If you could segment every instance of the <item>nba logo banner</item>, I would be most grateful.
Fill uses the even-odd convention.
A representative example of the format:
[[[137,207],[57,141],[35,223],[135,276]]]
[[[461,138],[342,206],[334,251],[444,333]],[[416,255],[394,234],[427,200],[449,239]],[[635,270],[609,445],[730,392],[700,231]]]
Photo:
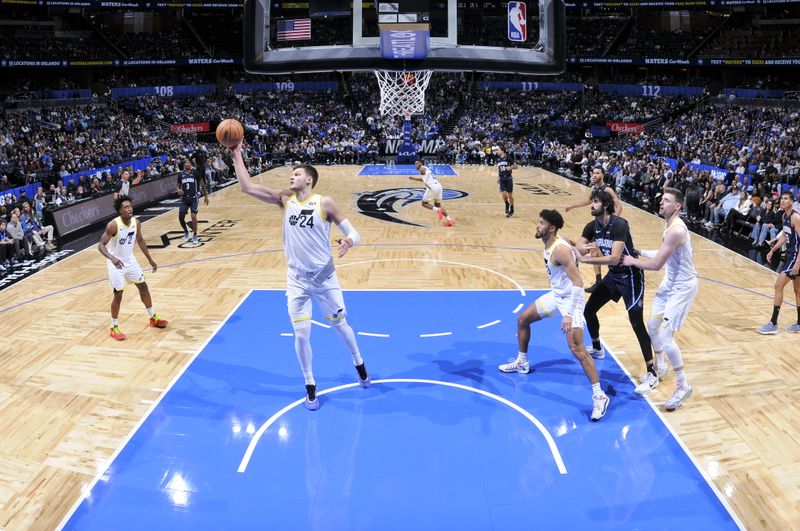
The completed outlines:
[[[523,2],[512,1],[508,3],[508,39],[512,41],[523,42],[527,40],[526,11],[526,4]]]

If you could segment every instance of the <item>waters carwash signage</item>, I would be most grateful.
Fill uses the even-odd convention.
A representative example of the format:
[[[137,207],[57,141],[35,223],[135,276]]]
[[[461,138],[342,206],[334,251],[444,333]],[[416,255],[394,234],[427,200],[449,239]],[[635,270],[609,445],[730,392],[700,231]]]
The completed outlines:
[[[398,28],[392,29],[381,28],[380,49],[382,57],[389,59],[424,59],[427,55],[430,34],[429,30],[417,29],[419,25],[407,24],[409,25],[399,24]]]
[[[523,42],[527,40],[526,8],[526,4],[523,2],[513,1],[508,3],[508,39],[517,42]]]

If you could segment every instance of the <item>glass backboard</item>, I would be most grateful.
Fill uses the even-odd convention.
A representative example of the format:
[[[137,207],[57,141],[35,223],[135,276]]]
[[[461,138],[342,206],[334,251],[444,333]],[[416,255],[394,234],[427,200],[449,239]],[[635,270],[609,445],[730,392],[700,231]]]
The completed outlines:
[[[340,4],[340,9],[321,10],[312,4],[274,0],[245,0],[244,57],[245,68],[250,72],[272,74],[336,71],[415,70],[500,72],[530,74],[559,74],[565,69],[565,17],[563,0],[542,0],[538,2],[470,2],[459,0],[413,0],[413,12],[421,15],[417,20],[402,19],[397,22],[414,23],[412,27],[425,29],[425,54],[387,57],[386,42],[381,46],[382,38],[393,25],[385,22],[385,15],[392,13],[385,5],[357,0]],[[399,3],[401,14],[407,4]]]

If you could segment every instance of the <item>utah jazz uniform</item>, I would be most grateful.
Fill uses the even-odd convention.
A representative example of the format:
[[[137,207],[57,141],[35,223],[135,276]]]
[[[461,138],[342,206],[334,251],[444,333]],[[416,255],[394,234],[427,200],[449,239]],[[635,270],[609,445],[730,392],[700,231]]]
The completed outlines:
[[[630,267],[616,264],[608,266],[609,271],[601,281],[609,290],[612,299],[617,303],[622,296],[628,311],[643,307],[644,283],[644,273],[636,267]],[[623,255],[639,257],[635,250],[627,221],[615,215],[611,215],[607,224],[603,227],[599,217],[587,224],[584,229],[582,235],[587,241],[596,243],[603,256],[611,256],[612,244],[616,241],[623,241],[625,245]]]
[[[550,259],[553,252],[559,246],[566,246],[573,260],[577,263],[572,246],[561,237],[557,237],[551,245],[544,251],[544,259],[551,286],[551,290],[537,299],[535,303],[538,314],[543,318],[552,316],[554,311],[558,309],[562,316],[570,316],[572,320],[572,328],[584,328],[584,315],[585,300],[581,289],[581,298],[572,313],[570,313],[571,294],[573,283],[566,273],[563,264],[555,265]]]
[[[676,225],[682,226],[686,233],[686,241],[676,248],[665,264],[665,273],[662,281],[656,292],[650,318],[663,319],[662,327],[668,327],[676,332],[680,329],[697,294],[698,286],[697,274],[693,261],[690,233],[682,219],[676,218],[670,226],[665,228],[664,237],[671,228]]]
[[[435,203],[441,203],[442,199],[442,191],[443,189],[441,184],[430,169],[426,168],[425,173],[421,176],[423,182],[426,186],[422,201],[427,202],[433,201]]]
[[[330,233],[331,221],[326,219],[322,211],[321,201],[322,197],[317,193],[304,202],[299,201],[295,194],[288,198],[284,205],[283,241],[288,268],[287,279],[287,300],[289,313],[295,328],[304,328],[310,326],[312,314],[312,296],[318,301],[322,309],[324,318],[330,321],[340,321],[345,315],[345,307],[342,293],[336,273],[330,246]]]
[[[119,291],[123,290],[127,281],[139,284],[145,281],[143,272],[134,255],[133,251],[136,241],[139,223],[135,217],[131,218],[130,225],[126,225],[120,216],[114,219],[116,231],[107,246],[108,251],[115,257],[122,261],[124,265],[122,269],[117,269],[110,260],[107,260],[107,267],[110,281],[114,290]]]

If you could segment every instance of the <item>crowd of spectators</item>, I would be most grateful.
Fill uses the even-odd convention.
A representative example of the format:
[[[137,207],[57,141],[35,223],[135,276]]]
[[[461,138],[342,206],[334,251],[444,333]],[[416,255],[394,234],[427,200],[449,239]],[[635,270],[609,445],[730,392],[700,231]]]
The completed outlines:
[[[735,248],[764,264],[768,241],[776,236],[774,219],[777,199],[784,186],[800,184],[800,142],[796,134],[800,125],[800,113],[793,109],[765,107],[747,107],[717,102],[706,106],[698,106],[652,130],[599,147],[587,141],[574,145],[551,142],[544,146],[544,163],[584,180],[593,164],[601,164],[606,170],[608,178],[622,196],[656,211],[663,186],[677,187],[685,193],[687,219],[698,231]]]
[[[700,164],[719,168],[723,175],[748,174],[747,180],[740,179],[741,192],[752,203],[772,199],[782,184],[797,184],[800,177],[800,112],[780,107],[745,106],[722,100],[705,103],[703,98],[624,97],[595,90],[527,92],[519,89],[479,89],[474,75],[435,74],[429,87],[425,114],[412,118],[412,141],[427,146],[425,153],[451,163],[494,164],[498,147],[502,146],[522,164],[531,164],[541,159],[583,176],[594,163],[604,164],[620,193],[647,206],[656,205],[658,192],[666,183],[684,188],[690,198],[689,218],[709,230],[741,228],[748,216],[747,203],[708,208],[723,196],[712,172],[694,166]],[[117,107],[99,104],[13,111],[0,118],[0,190],[37,180],[44,183],[42,206],[53,208],[112,190],[121,171],[89,174],[69,184],[67,178],[70,174],[150,158],[152,166],[129,174],[132,183],[178,170],[180,158],[200,148],[196,136],[171,134],[169,124],[237,118],[245,125],[249,142],[253,147],[250,163],[255,170],[299,160],[320,164],[377,162],[387,141],[403,137],[403,119],[380,116],[378,83],[371,74],[350,76],[333,91],[296,92],[260,91],[240,95],[225,91],[183,100],[145,96],[120,100]],[[664,123],[641,134],[605,140],[577,140],[592,124],[610,121],[645,123],[660,117]],[[208,155],[207,177],[213,182],[230,175],[224,152]],[[4,198],[3,217],[9,222],[14,205],[23,210],[26,197]],[[40,247],[32,236],[34,248],[26,253],[35,257]],[[44,252],[48,251],[47,235],[43,237]],[[578,136],[561,135],[566,131],[578,132]],[[159,155],[167,155],[167,163],[160,163]],[[758,245],[761,232],[752,235]],[[132,84],[133,79],[112,79]],[[727,178],[728,188],[735,180]]]

